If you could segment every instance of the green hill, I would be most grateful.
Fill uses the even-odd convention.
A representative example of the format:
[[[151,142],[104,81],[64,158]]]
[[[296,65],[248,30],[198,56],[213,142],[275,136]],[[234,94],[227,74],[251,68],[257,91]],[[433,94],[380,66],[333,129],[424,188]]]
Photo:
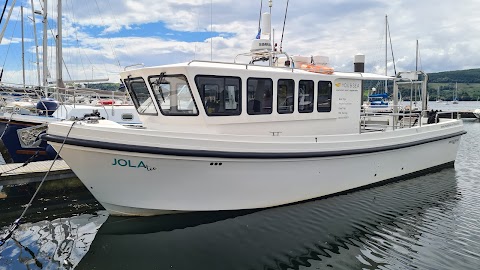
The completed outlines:
[[[466,70],[446,71],[445,72],[431,73],[428,74],[429,78],[429,82],[434,83],[480,83],[480,69],[470,69]]]
[[[458,90],[457,95],[459,100],[464,101],[480,100],[480,69],[470,69],[466,70],[448,71],[428,74],[429,78],[428,90],[430,98],[430,100],[435,100],[438,98],[444,100],[452,100],[454,95],[455,89],[457,83]],[[439,91],[439,97],[436,96]]]

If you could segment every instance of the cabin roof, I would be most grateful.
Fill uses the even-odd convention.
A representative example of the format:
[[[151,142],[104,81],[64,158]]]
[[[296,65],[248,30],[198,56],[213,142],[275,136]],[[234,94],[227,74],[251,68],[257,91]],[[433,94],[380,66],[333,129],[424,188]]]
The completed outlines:
[[[195,61],[173,64],[149,67],[147,67],[121,72],[121,76],[125,77],[136,74],[157,74],[166,69],[175,68],[182,68],[189,69],[189,67],[198,67],[216,69],[220,68],[222,69],[260,71],[267,71],[275,73],[284,73],[305,74],[311,75],[316,74],[324,76],[332,76],[333,79],[340,78],[371,80],[392,80],[394,77],[370,73],[339,72],[335,72],[331,75],[319,73],[315,73],[301,69],[285,67],[275,67],[256,65],[235,63],[202,61],[195,60]]]

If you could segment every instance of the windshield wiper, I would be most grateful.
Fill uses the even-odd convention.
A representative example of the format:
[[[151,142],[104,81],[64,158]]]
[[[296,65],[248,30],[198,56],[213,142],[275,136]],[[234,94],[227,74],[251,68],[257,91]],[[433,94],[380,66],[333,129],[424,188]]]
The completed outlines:
[[[159,89],[160,95],[164,103],[165,101],[165,100],[161,86],[163,80],[165,75],[165,72],[161,72],[163,73],[160,73],[160,77],[156,80],[154,84],[158,87],[159,87]]]

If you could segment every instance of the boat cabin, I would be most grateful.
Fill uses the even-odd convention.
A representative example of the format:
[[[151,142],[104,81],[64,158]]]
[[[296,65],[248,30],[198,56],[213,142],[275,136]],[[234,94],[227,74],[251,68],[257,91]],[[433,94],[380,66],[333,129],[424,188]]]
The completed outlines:
[[[246,135],[293,136],[319,134],[342,134],[359,133],[362,96],[362,80],[384,80],[393,78],[379,75],[363,73],[343,73],[323,74],[295,68],[264,66],[245,64],[193,61],[188,63],[139,69],[126,71],[121,74],[122,79],[128,90],[144,125],[148,129],[178,132],[212,133]]]

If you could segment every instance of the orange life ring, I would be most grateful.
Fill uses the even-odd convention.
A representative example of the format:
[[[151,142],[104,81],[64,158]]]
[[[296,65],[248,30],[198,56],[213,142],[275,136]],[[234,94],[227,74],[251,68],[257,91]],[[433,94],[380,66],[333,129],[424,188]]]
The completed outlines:
[[[334,69],[331,67],[321,65],[307,64],[302,64],[300,67],[301,69],[306,70],[310,72],[325,74],[332,74],[334,73]]]

